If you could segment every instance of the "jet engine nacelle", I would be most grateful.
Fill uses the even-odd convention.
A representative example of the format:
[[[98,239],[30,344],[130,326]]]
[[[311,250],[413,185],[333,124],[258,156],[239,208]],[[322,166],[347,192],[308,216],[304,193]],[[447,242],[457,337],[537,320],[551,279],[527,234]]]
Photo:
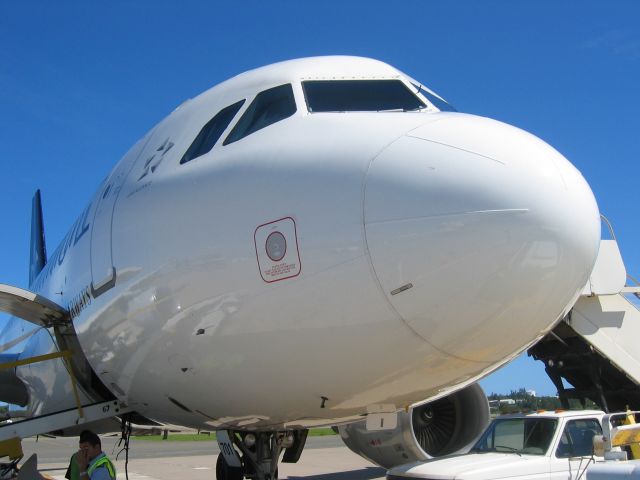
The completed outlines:
[[[474,384],[441,399],[412,407],[407,411],[398,412],[398,420],[396,428],[392,430],[366,431],[366,421],[360,421],[338,427],[342,440],[352,451],[374,463],[386,468],[415,461],[423,461],[432,458],[465,451],[483,432],[489,421],[489,407],[486,395],[478,384]]]

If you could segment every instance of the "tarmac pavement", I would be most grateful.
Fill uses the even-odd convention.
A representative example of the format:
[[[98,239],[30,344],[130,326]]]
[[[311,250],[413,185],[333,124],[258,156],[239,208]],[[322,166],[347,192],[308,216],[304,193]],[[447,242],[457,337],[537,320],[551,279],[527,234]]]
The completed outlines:
[[[134,440],[130,441],[128,468],[129,480],[173,480],[178,479],[215,480],[215,466],[219,449],[216,441],[185,442]],[[298,463],[294,464],[279,463],[279,478],[295,480],[384,480],[386,471],[355,454],[343,445],[338,436],[324,436],[322,437],[310,437]],[[37,439],[27,439],[22,442],[26,460],[33,452],[38,455],[39,471],[57,480],[63,480],[71,454],[77,450],[77,438],[51,438],[41,437]],[[115,463],[119,479],[125,479],[125,454],[117,447],[118,437],[101,437],[104,451]]]

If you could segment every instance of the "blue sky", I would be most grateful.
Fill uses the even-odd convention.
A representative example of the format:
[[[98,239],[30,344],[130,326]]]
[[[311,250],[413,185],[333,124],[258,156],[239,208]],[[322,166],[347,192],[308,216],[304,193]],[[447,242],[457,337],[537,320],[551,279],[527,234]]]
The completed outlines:
[[[528,130],[553,145],[580,169],[595,193],[601,210],[612,221],[629,274],[640,276],[638,201],[640,146],[640,27],[640,1],[623,1],[365,1],[253,1],[233,2],[199,1],[22,2],[0,2],[0,203],[3,213],[0,259],[0,282],[27,287],[31,196],[37,187],[42,189],[47,243],[50,254],[113,165],[137,139],[184,100],[237,73],[279,60],[325,54],[350,54],[377,58],[400,68],[441,94],[461,111],[492,117]],[[555,392],[541,365],[524,358],[483,382],[488,391],[504,392],[522,387],[550,394]]]

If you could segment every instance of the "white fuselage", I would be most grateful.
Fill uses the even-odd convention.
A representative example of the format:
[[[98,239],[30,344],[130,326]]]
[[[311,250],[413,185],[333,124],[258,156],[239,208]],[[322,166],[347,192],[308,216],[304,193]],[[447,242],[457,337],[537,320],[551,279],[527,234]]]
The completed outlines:
[[[320,425],[356,418],[374,404],[393,404],[397,408],[447,393],[490,372],[542,336],[572,306],[590,274],[600,236],[599,214],[591,191],[579,172],[561,154],[528,133],[486,118],[429,108],[413,112],[308,112],[301,83],[306,78],[349,77],[410,79],[391,67],[375,61],[341,56],[286,62],[240,75],[183,104],[132,148],[104,182],[34,284],[34,289],[71,310],[79,341],[94,371],[114,395],[148,418],[197,427],[258,429]],[[223,140],[260,90],[291,83],[297,106],[295,114],[225,146]],[[60,363],[19,368],[18,373],[29,387],[34,414],[74,404]],[[204,124],[221,109],[244,98],[246,102],[209,153],[181,165],[180,160]],[[50,333],[42,328],[25,345],[25,355],[56,349]],[[277,231],[287,240],[285,257],[266,252],[265,238]]]

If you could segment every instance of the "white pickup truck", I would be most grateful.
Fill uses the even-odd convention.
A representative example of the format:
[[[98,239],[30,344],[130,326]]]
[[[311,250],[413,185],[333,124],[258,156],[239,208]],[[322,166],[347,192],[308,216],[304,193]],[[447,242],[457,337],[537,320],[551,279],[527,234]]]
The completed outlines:
[[[408,464],[390,469],[387,473],[387,480],[406,480],[407,478],[429,480],[495,480],[499,479],[530,480],[540,479],[575,480],[583,476],[587,467],[593,460],[593,435],[602,435],[602,422],[604,411],[577,411],[545,412],[499,416],[495,418],[468,453],[424,462]]]

